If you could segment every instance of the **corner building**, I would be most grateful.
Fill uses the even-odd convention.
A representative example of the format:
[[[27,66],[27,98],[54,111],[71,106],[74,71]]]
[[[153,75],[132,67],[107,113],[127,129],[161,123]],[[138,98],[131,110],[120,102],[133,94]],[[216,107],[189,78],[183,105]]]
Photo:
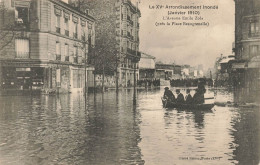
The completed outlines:
[[[22,90],[31,89],[40,90],[46,92],[63,92],[82,91],[85,86],[85,65],[88,55],[88,47],[94,45],[94,29],[95,27],[94,18],[82,12],[62,1],[58,0],[2,0],[1,5],[0,20],[1,36],[6,36],[1,40],[0,46],[9,43],[0,50],[0,80],[2,89],[18,89]],[[90,82],[92,77],[93,67],[86,66],[87,81]]]
[[[129,0],[109,0],[111,1],[104,0],[86,0],[88,5],[96,17],[97,17],[96,22],[96,43],[98,43],[98,39],[104,39],[105,34],[110,32],[116,36],[110,39],[115,41],[117,43],[113,48],[117,54],[119,61],[117,64],[117,74],[115,73],[118,77],[119,86],[125,87],[129,86],[133,86],[134,82],[134,75],[136,76],[136,80],[138,80],[139,74],[139,68],[138,64],[140,60],[141,54],[139,51],[139,42],[140,44],[139,35],[139,27],[140,29],[139,18],[141,17],[141,13],[138,7],[138,3],[134,4]]]
[[[232,80],[234,85],[240,87],[252,88],[253,90],[260,89],[260,30],[260,0],[235,0],[235,46],[233,50],[235,53],[235,63],[232,64]]]

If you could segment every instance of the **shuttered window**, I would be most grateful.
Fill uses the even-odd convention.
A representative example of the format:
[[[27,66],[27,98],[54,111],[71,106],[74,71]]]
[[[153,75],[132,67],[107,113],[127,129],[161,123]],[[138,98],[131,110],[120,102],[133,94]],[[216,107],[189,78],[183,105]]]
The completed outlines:
[[[29,40],[27,39],[15,39],[15,44],[16,58],[29,58]]]

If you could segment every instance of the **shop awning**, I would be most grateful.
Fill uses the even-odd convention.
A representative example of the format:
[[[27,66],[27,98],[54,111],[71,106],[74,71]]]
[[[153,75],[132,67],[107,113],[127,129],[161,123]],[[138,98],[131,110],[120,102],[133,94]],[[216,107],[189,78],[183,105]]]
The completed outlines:
[[[260,68],[260,56],[255,56],[257,57],[253,57],[248,64],[248,68]]]
[[[245,63],[233,63],[232,65],[232,69],[244,69],[245,67]]]

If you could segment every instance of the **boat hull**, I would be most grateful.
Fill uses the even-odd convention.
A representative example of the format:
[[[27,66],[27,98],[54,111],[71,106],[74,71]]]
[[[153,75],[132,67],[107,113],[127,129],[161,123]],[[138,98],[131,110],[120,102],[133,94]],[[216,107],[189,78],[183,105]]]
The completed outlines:
[[[184,109],[193,110],[191,109],[197,110],[201,110],[205,111],[210,110],[214,107],[214,104],[178,104],[170,102],[167,102],[167,100],[162,99],[163,107],[166,108],[171,108]]]

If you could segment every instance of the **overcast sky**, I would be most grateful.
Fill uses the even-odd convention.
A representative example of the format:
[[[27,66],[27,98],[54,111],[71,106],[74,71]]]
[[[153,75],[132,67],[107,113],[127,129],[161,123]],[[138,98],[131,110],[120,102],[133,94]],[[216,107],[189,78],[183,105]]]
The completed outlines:
[[[203,64],[205,70],[209,67],[213,67],[216,57],[220,56],[220,54],[227,55],[232,55],[232,44],[234,41],[234,0],[141,0],[139,7],[141,11],[140,26],[140,51],[141,51],[156,57],[156,60],[170,63],[175,61],[178,64],[189,64],[193,66],[200,64]],[[155,26],[155,22],[162,22],[162,17],[167,15],[167,10],[153,10],[149,9],[149,5],[161,5],[159,4],[166,5],[218,5],[218,10],[200,10],[204,20],[210,23],[209,27],[187,27],[183,26],[179,27],[175,26]]]

